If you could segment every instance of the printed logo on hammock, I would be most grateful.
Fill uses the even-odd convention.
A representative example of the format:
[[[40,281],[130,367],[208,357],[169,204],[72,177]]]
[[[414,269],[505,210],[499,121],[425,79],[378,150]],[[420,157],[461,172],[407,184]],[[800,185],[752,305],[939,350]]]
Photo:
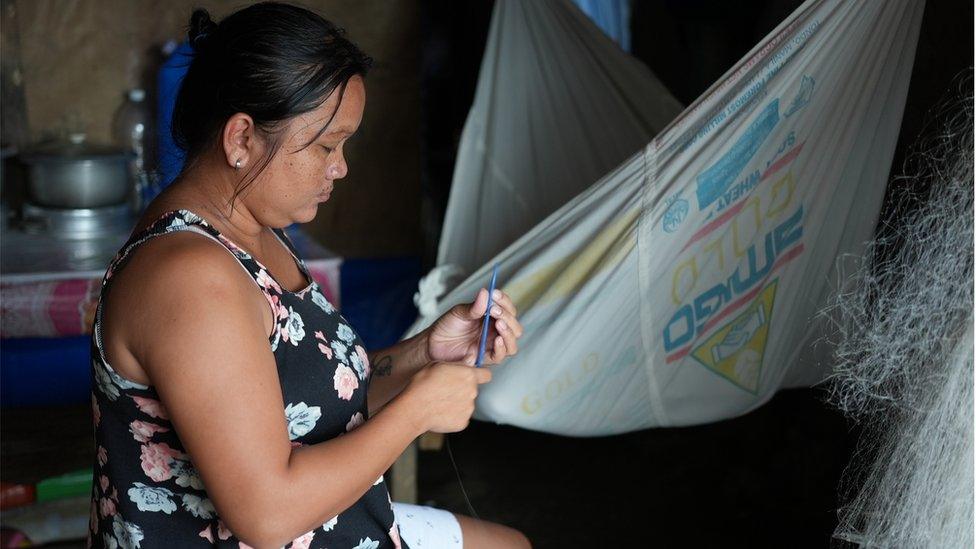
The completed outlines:
[[[696,192],[699,210],[703,210],[721,197],[725,192],[736,180],[746,166],[761,149],[763,144],[772,132],[779,121],[779,99],[775,98],[758,115],[734,144],[711,166],[702,172],[696,179],[697,185]]]
[[[783,114],[784,118],[789,117],[801,109],[809,103],[814,89],[815,80],[808,75],[804,75],[801,80],[798,90],[787,110]]]
[[[805,74],[801,79],[794,96],[780,118],[780,99],[776,98],[763,108],[738,139],[717,161],[702,172],[696,179],[696,194],[700,211],[717,202],[717,208],[708,214],[716,213],[727,207],[737,199],[747,194],[766,175],[757,169],[743,175],[743,171],[762,150],[767,148],[766,142],[780,121],[791,116],[805,107],[812,97],[815,79]],[[788,149],[793,147],[795,139],[794,133],[790,132],[786,139],[773,156],[778,158]],[[773,161],[766,161],[766,169],[770,167]],[[665,215],[665,224],[668,220],[669,210]]]
[[[748,156],[748,162],[734,161],[729,154],[707,171],[714,176],[711,181],[717,181],[719,172],[738,177],[744,166],[756,158],[759,163],[738,184],[711,189],[707,200],[711,210],[704,224],[690,236],[679,252],[679,257],[684,256],[672,269],[671,301],[678,306],[662,332],[666,363],[671,364],[686,357],[700,336],[709,333],[721,322],[753,299],[772,274],[803,253],[803,205],[796,191],[796,181],[790,167],[803,150],[804,141],[799,142],[795,130],[791,130],[780,140],[768,142],[760,148],[779,116],[770,107],[778,106],[778,99],[767,107],[742,138],[731,147]],[[699,200],[704,199],[699,186]],[[742,164],[731,169],[731,164]]]
[[[749,221],[752,226],[740,231],[739,225],[732,224],[732,229],[719,234],[719,239],[691,255],[675,268],[672,283],[672,300],[681,306],[672,314],[662,333],[667,364],[677,361],[685,357],[698,337],[710,332],[727,317],[751,302],[771,276],[803,253],[803,207],[801,202],[785,220],[778,216],[791,201],[784,200],[781,207],[763,210],[758,196],[751,199],[749,208],[755,215],[736,216],[732,219]],[[771,219],[780,222],[766,230],[765,222]],[[725,261],[726,256],[736,259],[733,265]],[[781,179],[788,185],[793,179],[788,176]],[[731,275],[726,269],[735,265]]]
[[[669,206],[663,217],[662,223],[662,227],[665,232],[670,233],[674,232],[686,217],[688,213],[689,209],[688,201],[682,198],[675,196],[668,200]]]
[[[697,361],[711,371],[730,381],[735,385],[754,394],[758,394],[761,370],[769,329],[778,279],[773,281],[762,290],[750,306],[734,319],[711,335],[704,343],[693,350],[691,354]]]

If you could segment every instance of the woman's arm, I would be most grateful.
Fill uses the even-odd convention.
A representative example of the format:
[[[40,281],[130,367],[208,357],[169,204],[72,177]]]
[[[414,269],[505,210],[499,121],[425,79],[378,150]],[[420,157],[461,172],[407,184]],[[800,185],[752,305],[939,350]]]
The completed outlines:
[[[208,496],[227,527],[243,542],[254,547],[278,547],[323,524],[357,501],[395,460],[415,436],[428,430],[463,428],[472,411],[478,383],[489,380],[491,374],[456,364],[437,363],[426,371],[384,411],[351,432],[323,443],[292,449],[288,435],[280,383],[262,315],[269,304],[232,257],[209,240],[186,234],[176,234],[146,242],[120,276],[129,275],[140,281],[140,307],[129,316],[127,345],[152,381],[175,429],[206,487]]]
[[[416,335],[384,349],[369,353],[372,374],[368,388],[368,399],[369,411],[371,416],[382,408],[402,391],[416,373],[431,361],[427,351],[427,329]]]

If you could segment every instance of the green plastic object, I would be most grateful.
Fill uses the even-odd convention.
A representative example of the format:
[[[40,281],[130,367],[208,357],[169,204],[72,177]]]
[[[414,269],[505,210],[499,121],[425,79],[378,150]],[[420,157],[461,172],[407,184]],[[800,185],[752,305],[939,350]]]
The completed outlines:
[[[93,480],[93,472],[91,468],[87,468],[74,471],[58,476],[45,479],[36,484],[36,501],[40,502],[72,497],[87,495],[91,493]]]

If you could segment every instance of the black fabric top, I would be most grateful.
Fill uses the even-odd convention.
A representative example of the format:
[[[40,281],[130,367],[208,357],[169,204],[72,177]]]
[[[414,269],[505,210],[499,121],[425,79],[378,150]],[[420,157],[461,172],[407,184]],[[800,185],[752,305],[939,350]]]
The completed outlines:
[[[198,215],[184,209],[166,213],[141,232],[132,236],[112,261],[103,279],[91,337],[92,403],[96,444],[89,541],[91,547],[131,548],[249,547],[237,539],[217,514],[204,485],[171,422],[154,388],[121,377],[106,361],[101,343],[101,306],[114,273],[120,270],[134,248],[152,237],[188,229],[219,241],[234,255],[264,293],[277,321],[268,342],[274,354],[285,408],[282,412],[292,447],[323,442],[355,429],[367,419],[367,389],[371,371],[363,341],[326,298],[282,230],[274,232],[294,256],[310,284],[296,293],[283,288],[260,262],[233,243]],[[407,546],[401,543],[386,485],[381,476],[356,503],[328,522],[285,545],[289,548],[372,549]]]

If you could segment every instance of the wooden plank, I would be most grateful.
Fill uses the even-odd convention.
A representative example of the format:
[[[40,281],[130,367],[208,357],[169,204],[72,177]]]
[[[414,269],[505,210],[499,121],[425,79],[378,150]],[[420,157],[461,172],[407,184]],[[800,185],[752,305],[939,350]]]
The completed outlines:
[[[415,439],[404,451],[391,468],[392,477],[391,488],[391,497],[394,501],[414,504],[418,503],[417,477],[418,455],[418,444]]]
[[[440,433],[426,432],[419,439],[419,449],[423,451],[439,451],[443,448],[444,442],[444,434]]]
[[[19,150],[25,148],[30,143],[30,132],[27,115],[20,45],[20,35],[18,27],[17,8],[15,0],[0,0],[0,101],[3,107],[3,122],[0,126],[0,144],[16,146]]]

